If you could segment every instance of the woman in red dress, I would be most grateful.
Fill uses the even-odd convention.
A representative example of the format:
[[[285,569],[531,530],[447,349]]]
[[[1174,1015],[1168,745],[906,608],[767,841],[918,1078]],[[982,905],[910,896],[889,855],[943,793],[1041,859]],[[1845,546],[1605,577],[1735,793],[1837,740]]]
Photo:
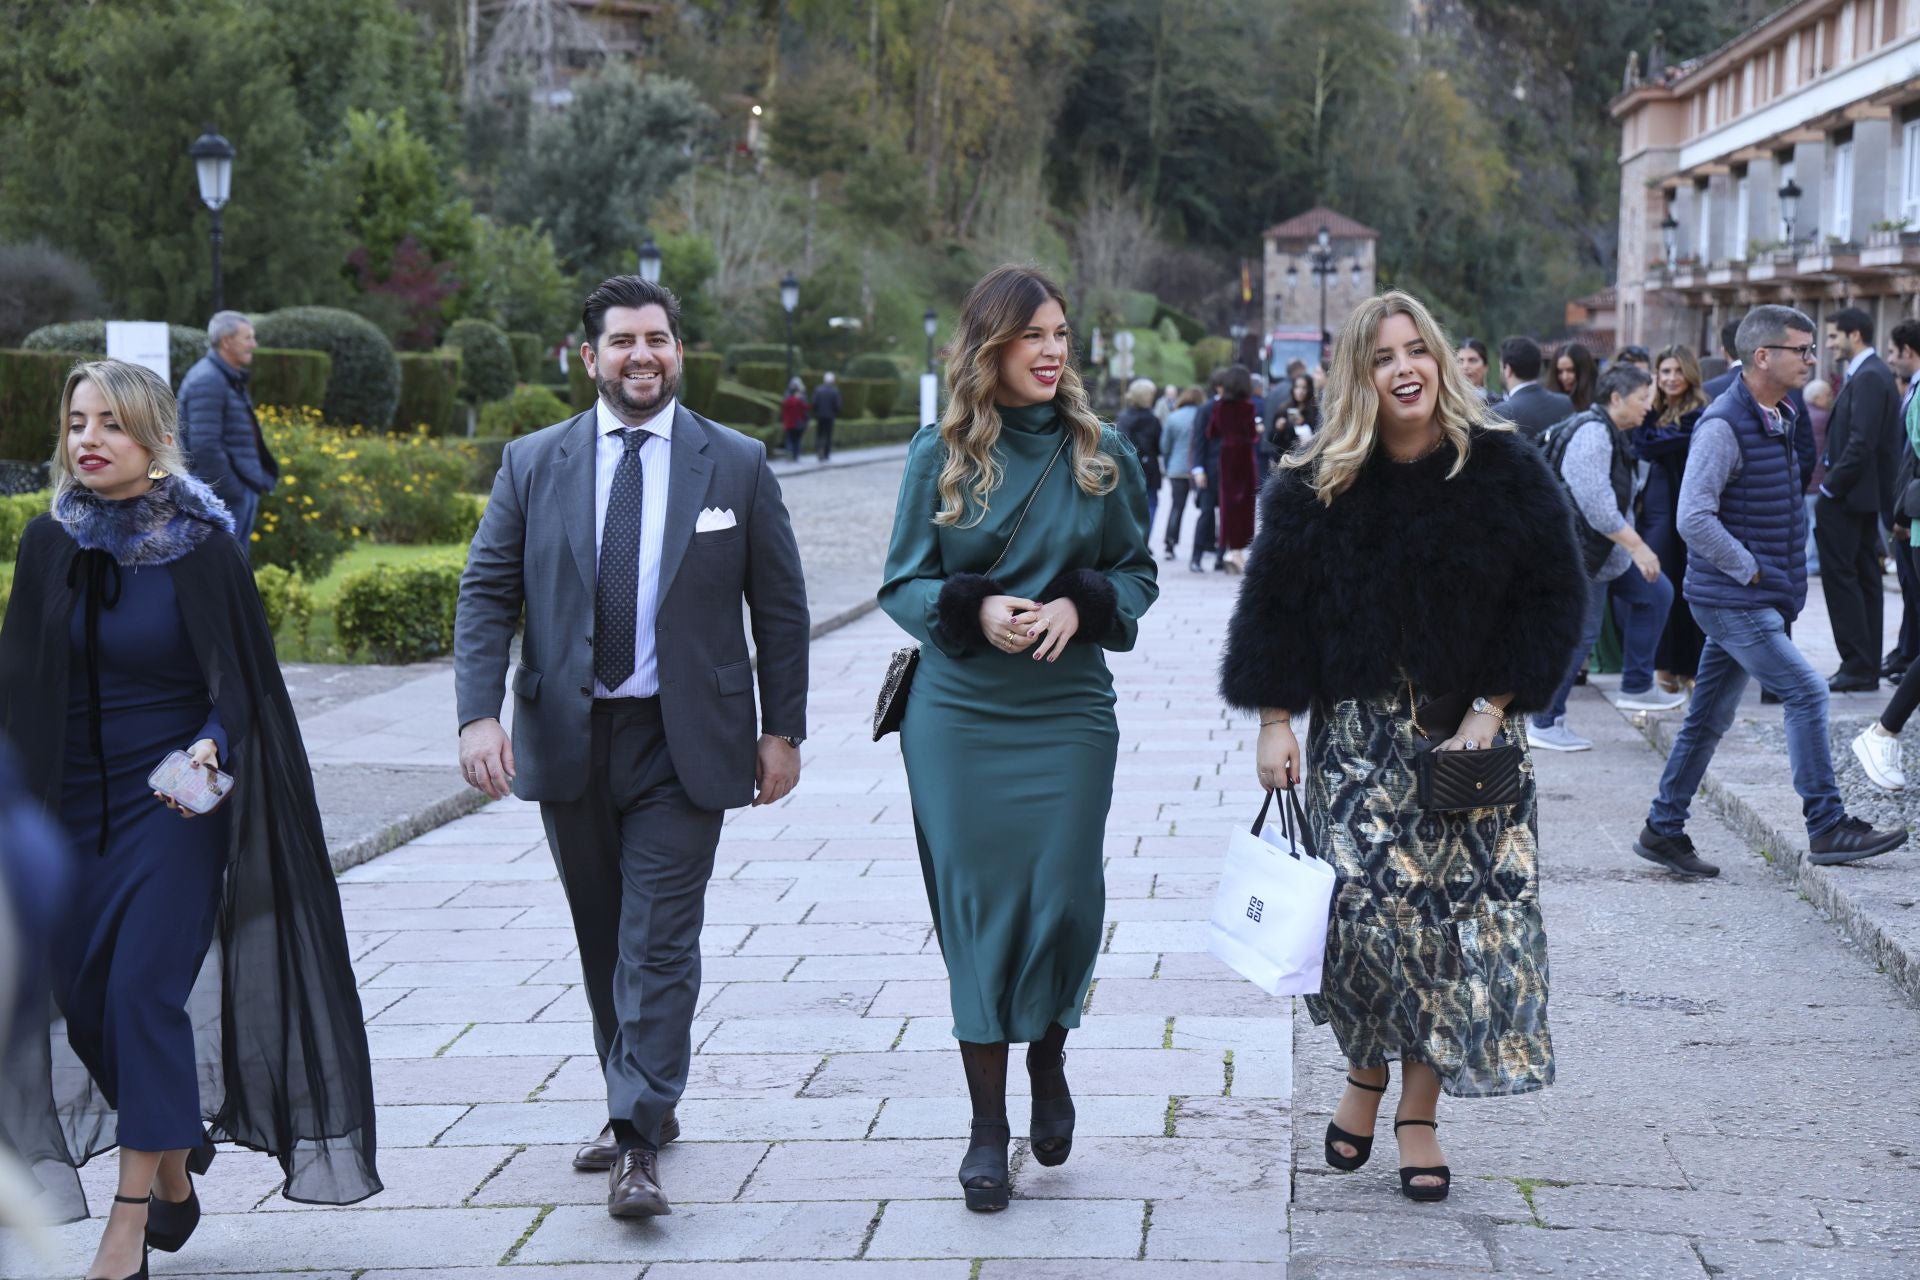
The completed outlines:
[[[1218,540],[1224,562],[1232,573],[1244,569],[1246,551],[1254,533],[1254,511],[1258,480],[1257,447],[1258,417],[1251,399],[1251,377],[1245,368],[1236,366],[1228,370],[1222,384],[1221,398],[1210,415],[1207,431],[1218,452]]]

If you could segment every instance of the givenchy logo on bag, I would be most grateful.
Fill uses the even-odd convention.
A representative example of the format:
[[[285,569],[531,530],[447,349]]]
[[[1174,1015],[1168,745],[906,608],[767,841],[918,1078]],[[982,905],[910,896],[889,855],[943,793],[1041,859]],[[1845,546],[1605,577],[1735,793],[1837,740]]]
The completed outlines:
[[[1260,897],[1254,896],[1250,898],[1246,913],[1247,917],[1256,923],[1261,920],[1264,904]]]

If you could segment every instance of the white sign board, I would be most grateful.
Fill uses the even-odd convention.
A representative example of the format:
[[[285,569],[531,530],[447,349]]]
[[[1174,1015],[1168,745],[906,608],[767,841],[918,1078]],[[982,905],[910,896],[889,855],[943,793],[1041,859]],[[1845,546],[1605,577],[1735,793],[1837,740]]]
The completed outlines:
[[[107,357],[149,368],[171,387],[168,325],[158,322],[108,321],[106,325]]]
[[[920,381],[920,420],[922,424],[932,424],[938,422],[938,395],[939,379],[936,373],[922,373]]]

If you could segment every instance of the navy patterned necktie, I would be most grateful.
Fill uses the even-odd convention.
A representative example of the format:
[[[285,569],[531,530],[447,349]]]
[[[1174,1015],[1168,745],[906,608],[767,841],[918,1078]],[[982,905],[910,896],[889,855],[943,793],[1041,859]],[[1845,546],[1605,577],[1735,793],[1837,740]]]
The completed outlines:
[[[624,449],[614,474],[599,547],[595,605],[594,674],[610,694],[632,675],[635,665],[638,560],[642,526],[643,475],[640,448],[649,434],[637,427],[621,431]]]

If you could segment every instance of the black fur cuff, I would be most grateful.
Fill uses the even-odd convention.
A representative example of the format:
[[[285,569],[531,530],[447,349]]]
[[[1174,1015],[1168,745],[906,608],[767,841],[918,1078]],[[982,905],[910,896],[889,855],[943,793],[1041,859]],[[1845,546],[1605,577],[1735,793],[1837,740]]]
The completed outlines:
[[[1039,598],[1042,604],[1063,597],[1073,601],[1079,615],[1079,627],[1075,637],[1096,644],[1110,633],[1117,619],[1117,594],[1107,574],[1093,569],[1075,569],[1064,572],[1047,585]]]
[[[994,579],[978,574],[960,573],[949,576],[943,584],[937,599],[937,620],[942,631],[955,643],[965,648],[971,648],[984,642],[979,615],[981,603],[990,596],[1005,594],[1005,588]]]

